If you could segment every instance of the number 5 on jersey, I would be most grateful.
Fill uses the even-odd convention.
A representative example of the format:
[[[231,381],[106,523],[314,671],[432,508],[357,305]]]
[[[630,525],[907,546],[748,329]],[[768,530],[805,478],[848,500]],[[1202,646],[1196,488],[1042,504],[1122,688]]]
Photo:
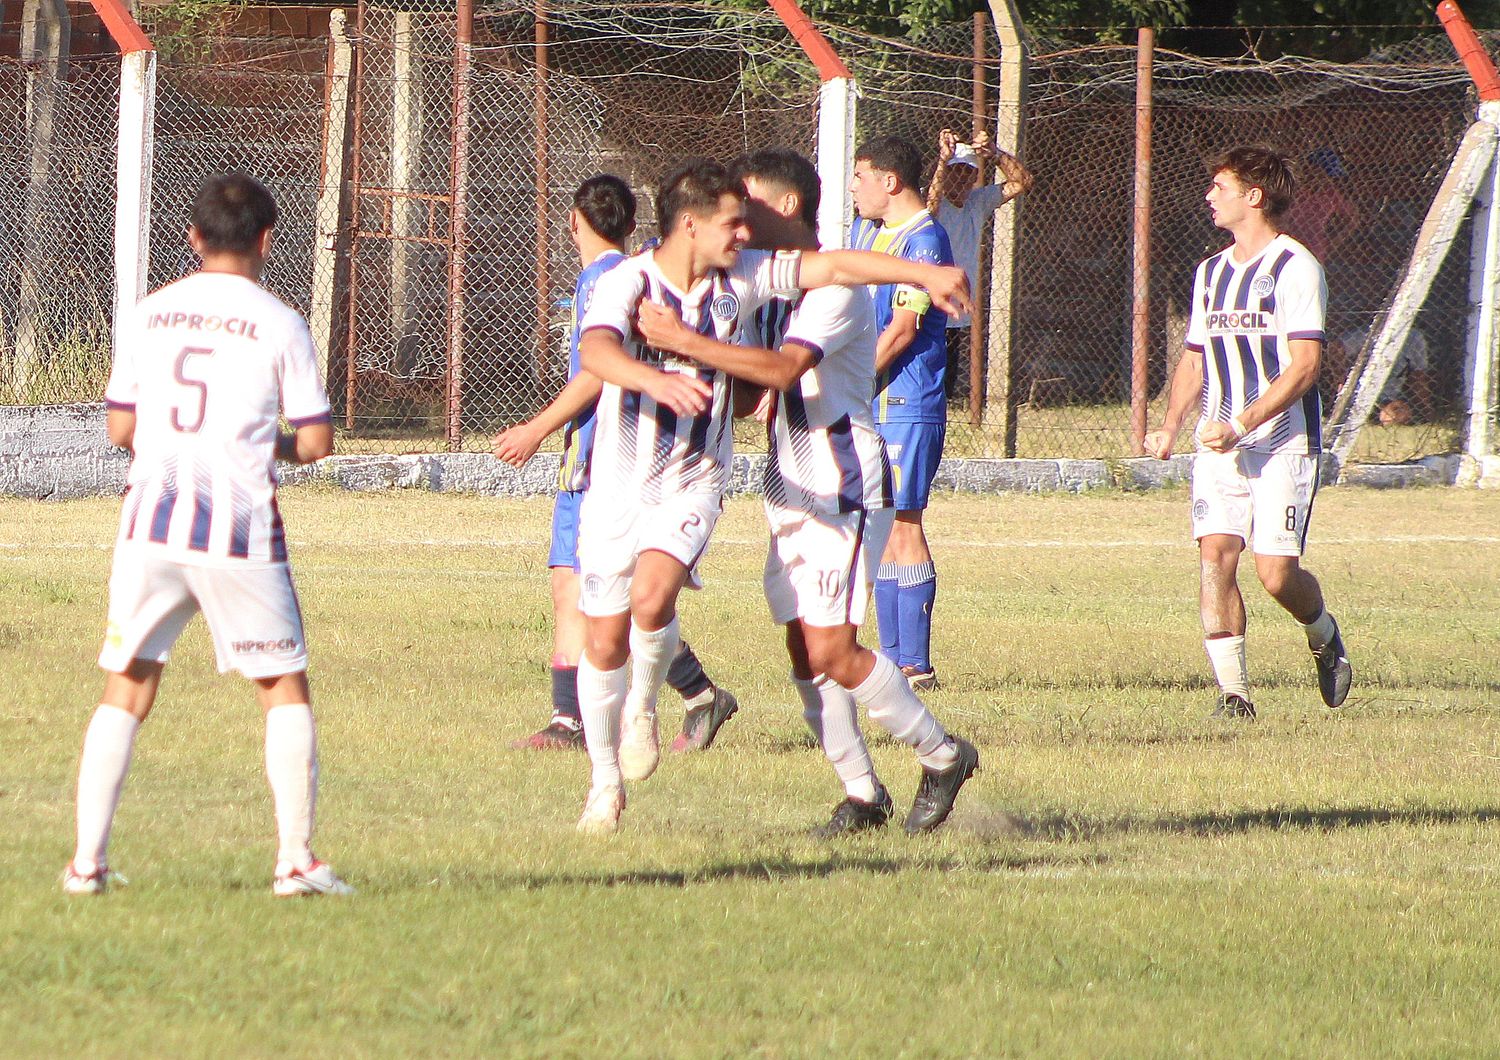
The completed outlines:
[[[208,389],[205,381],[191,377],[188,370],[190,358],[197,356],[213,356],[214,348],[184,347],[179,353],[174,364],[174,378],[179,385],[196,393],[188,401],[197,406],[191,416],[184,417],[184,408],[190,408],[190,404],[173,405],[170,420],[174,429],[183,433],[196,433],[201,427],[205,417]]]

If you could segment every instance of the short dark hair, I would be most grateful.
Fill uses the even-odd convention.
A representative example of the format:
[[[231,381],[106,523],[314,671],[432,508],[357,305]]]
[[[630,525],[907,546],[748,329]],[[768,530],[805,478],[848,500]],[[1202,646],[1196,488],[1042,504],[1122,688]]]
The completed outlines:
[[[234,171],[210,177],[203,182],[194,199],[190,218],[206,250],[242,254],[254,251],[264,232],[274,227],[278,219],[278,210],[270,191],[254,178],[242,172]]]
[[[905,187],[919,191],[922,175],[922,157],[918,148],[908,140],[893,136],[885,136],[868,140],[859,146],[855,154],[856,161],[867,161],[873,168],[895,174]]]
[[[1264,203],[1263,208],[1269,218],[1278,219],[1291,207],[1295,192],[1295,179],[1289,159],[1276,149],[1265,145],[1256,144],[1233,147],[1208,160],[1211,174],[1230,172],[1246,191],[1253,187],[1262,189]]]
[[[776,147],[757,151],[741,156],[730,166],[733,177],[741,183],[752,177],[797,193],[800,199],[800,218],[809,227],[815,229],[821,196],[821,180],[813,163],[801,154],[788,148]]]
[[[636,199],[625,181],[615,175],[601,174],[585,180],[574,193],[573,205],[596,235],[611,243],[622,244],[635,226]]]
[[[732,195],[742,201],[745,196],[743,184],[733,178],[723,165],[704,157],[694,157],[685,161],[662,178],[655,200],[658,227],[663,239],[674,230],[679,216],[685,211],[700,214],[716,210],[724,195]]]

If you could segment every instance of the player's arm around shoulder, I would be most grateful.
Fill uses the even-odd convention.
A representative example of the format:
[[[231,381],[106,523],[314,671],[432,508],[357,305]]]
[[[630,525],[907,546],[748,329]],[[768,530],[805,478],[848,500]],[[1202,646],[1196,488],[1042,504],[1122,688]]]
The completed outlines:
[[[813,289],[831,285],[872,285],[903,284],[924,288],[935,305],[946,313],[962,316],[972,311],[971,297],[967,278],[962,268],[933,259],[917,260],[876,252],[852,250],[803,252],[796,284],[801,289]]]

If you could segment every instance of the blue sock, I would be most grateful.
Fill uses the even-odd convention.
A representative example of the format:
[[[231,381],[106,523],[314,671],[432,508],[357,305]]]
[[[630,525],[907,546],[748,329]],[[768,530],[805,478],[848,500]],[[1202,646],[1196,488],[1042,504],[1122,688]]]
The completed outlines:
[[[552,696],[553,710],[554,714],[564,716],[577,721],[581,721],[581,716],[577,690],[577,667],[553,666],[551,670]]]
[[[898,570],[896,564],[882,563],[878,569],[875,584],[875,599],[877,623],[880,645],[880,652],[899,666],[900,646],[900,616]]]
[[[671,662],[664,682],[676,691],[687,701],[699,696],[711,686],[711,682],[695,653],[684,639],[680,644],[678,651]]]
[[[933,563],[929,560],[926,564],[901,565],[898,577],[900,666],[913,666],[924,673],[933,669],[930,656],[931,619],[936,593],[936,577]]]

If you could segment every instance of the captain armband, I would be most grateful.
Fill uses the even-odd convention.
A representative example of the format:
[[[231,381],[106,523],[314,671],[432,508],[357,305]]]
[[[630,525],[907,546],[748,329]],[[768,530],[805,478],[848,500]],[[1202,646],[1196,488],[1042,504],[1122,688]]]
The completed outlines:
[[[918,317],[922,317],[931,306],[931,297],[924,289],[907,285],[898,285],[895,290],[892,302],[893,308],[906,310],[914,314]]]
[[[803,253],[799,250],[776,250],[770,265],[771,290],[774,296],[787,299],[795,298],[802,289],[800,285],[800,271]]]

